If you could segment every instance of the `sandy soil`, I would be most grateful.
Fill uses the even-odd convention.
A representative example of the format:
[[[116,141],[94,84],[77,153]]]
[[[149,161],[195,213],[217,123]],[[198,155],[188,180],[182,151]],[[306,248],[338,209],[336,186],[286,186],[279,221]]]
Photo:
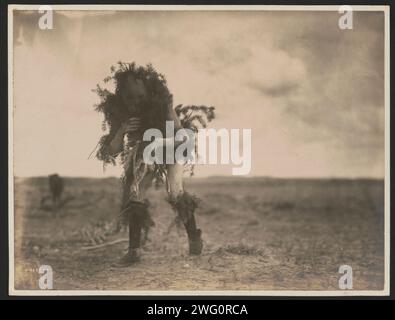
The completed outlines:
[[[141,262],[128,268],[116,268],[111,265],[125,252],[127,241],[93,250],[86,250],[86,246],[97,245],[128,237],[126,231],[116,232],[115,228],[120,199],[119,180],[113,178],[101,179],[67,178],[64,198],[66,202],[61,211],[62,217],[53,217],[48,201],[40,202],[48,193],[47,180],[43,178],[15,179],[15,289],[38,289],[38,267],[44,264],[53,267],[55,289],[114,290],[339,290],[338,282],[340,275],[338,271],[340,265],[350,265],[353,269],[353,287],[358,290],[383,290],[384,273],[383,214],[384,184],[379,180],[300,180],[213,178],[187,180],[187,189],[201,198],[202,202],[197,214],[198,225],[202,228],[205,248],[201,256],[193,257],[187,256],[187,238],[183,229],[175,227],[167,232],[175,214],[164,200],[165,190],[152,190],[152,211],[156,226],[151,230],[150,239],[143,248],[143,258]]]

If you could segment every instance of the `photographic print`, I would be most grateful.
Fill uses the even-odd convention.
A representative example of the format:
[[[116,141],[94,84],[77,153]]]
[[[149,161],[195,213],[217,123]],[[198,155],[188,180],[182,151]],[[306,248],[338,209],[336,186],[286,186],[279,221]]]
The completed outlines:
[[[9,199],[10,267],[9,290],[12,295],[300,295],[306,296],[389,295],[389,6],[232,6],[10,5],[8,9],[9,77]]]

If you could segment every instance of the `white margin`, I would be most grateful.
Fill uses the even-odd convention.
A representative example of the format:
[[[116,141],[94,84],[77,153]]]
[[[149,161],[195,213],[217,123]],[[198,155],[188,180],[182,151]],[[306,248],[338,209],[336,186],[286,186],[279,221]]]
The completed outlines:
[[[8,14],[8,183],[8,201],[9,213],[8,211],[9,249],[9,295],[15,294],[14,283],[14,238],[14,173],[13,169],[14,164],[13,145],[13,135],[14,131],[13,124],[13,109],[14,111],[13,92],[13,9],[9,5]]]

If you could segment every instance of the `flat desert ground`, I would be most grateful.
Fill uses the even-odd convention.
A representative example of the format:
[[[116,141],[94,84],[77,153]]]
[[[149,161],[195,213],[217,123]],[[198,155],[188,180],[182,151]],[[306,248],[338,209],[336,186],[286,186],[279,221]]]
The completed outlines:
[[[120,204],[120,180],[116,178],[93,179],[89,178],[65,178],[65,189],[60,216],[54,217],[50,208],[48,181],[47,177],[15,178],[14,222],[15,226],[15,289],[38,289],[39,265],[52,266],[54,290],[160,290],[339,290],[340,265],[352,266],[354,290],[383,290],[384,281],[384,180],[354,179],[285,179],[263,178],[186,178],[186,189],[201,199],[200,206],[196,213],[198,223],[203,232],[204,250],[201,256],[189,256],[185,231],[178,226],[170,227],[176,215],[167,203],[164,187],[150,191],[151,211],[155,223],[143,248],[141,262],[126,268],[117,268],[112,265],[127,249],[127,228],[117,231],[116,227]]]

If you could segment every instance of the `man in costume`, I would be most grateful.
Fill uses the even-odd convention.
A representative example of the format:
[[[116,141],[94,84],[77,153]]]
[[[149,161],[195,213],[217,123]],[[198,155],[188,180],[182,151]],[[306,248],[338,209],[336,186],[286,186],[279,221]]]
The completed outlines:
[[[187,232],[189,243],[189,253],[193,255],[199,255],[203,247],[201,230],[197,228],[194,213],[197,206],[196,198],[184,190],[183,183],[184,165],[176,163],[172,164],[148,164],[144,162],[143,151],[147,143],[142,140],[145,130],[153,128],[158,129],[166,136],[165,127],[166,121],[173,121],[175,130],[174,136],[165,138],[174,138],[176,131],[186,128],[195,130],[199,127],[205,127],[214,117],[214,107],[198,106],[184,106],[180,105],[173,109],[172,96],[167,87],[165,78],[150,65],[137,67],[134,63],[129,64],[119,63],[117,68],[111,67],[112,74],[103,81],[107,82],[113,80],[115,84],[115,94],[98,86],[96,90],[102,101],[96,106],[96,110],[103,113],[105,118],[103,125],[109,127],[109,133],[103,136],[100,141],[100,147],[96,157],[106,163],[115,163],[115,157],[120,155],[124,168],[123,181],[123,197],[121,214],[129,226],[129,248],[126,254],[119,262],[119,266],[126,266],[139,261],[143,230],[147,230],[153,223],[150,217],[148,207],[149,202],[146,198],[146,191],[152,184],[154,180],[166,180],[168,195],[168,201],[177,213]]]

